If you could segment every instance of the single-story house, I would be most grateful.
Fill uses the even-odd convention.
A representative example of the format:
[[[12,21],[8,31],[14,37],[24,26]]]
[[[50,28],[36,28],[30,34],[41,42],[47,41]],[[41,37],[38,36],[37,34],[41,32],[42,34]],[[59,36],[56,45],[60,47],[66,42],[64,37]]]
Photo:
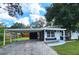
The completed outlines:
[[[71,38],[72,40],[77,39],[79,38],[79,32],[78,31],[72,32],[71,30]]]
[[[45,27],[43,28],[34,28],[20,29],[5,29],[4,32],[4,44],[5,46],[6,36],[5,37],[6,32],[12,33],[10,32],[28,32],[30,36],[30,39],[36,40],[34,39],[46,42],[48,42],[60,40],[65,40],[65,30],[67,29],[59,28],[55,28]],[[11,36],[10,34],[10,43],[12,41]]]

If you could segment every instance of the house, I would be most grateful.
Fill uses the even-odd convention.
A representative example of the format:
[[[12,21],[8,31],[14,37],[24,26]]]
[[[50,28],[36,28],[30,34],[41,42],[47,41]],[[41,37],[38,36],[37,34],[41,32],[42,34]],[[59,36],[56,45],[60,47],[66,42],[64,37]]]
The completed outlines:
[[[76,41],[79,37],[79,32],[78,31],[72,32],[71,30],[71,39],[74,40],[75,39]]]
[[[49,27],[46,27],[42,28],[34,28],[20,29],[5,29],[4,32],[4,44],[5,46],[6,36],[5,37],[6,32],[12,33],[10,32],[28,32],[30,36],[30,39],[44,41],[45,42],[49,42],[61,40],[65,40],[65,30],[67,29],[59,28],[53,28]],[[11,33],[10,38],[10,42],[12,41],[11,37],[12,38],[11,34],[12,35]]]

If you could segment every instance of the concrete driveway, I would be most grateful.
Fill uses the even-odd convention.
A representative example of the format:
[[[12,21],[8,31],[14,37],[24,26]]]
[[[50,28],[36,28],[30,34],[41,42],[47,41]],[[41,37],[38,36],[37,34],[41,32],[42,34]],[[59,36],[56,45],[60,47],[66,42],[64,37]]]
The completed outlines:
[[[49,47],[43,42],[39,41],[35,41],[31,40],[29,41],[21,41],[17,42],[7,45],[4,47],[0,48],[0,55],[57,55],[57,53]]]

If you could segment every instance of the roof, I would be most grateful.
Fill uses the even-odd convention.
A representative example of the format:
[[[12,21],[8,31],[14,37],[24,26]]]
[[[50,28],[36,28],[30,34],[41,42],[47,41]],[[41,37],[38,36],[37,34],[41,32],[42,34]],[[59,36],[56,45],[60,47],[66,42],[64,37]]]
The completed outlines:
[[[67,30],[64,28],[46,28],[48,27],[44,28],[46,30]]]
[[[23,31],[21,32],[26,31],[37,31],[48,30],[65,30],[67,29],[59,28],[50,28],[44,27],[46,28],[33,28],[21,29],[4,29],[7,31]]]

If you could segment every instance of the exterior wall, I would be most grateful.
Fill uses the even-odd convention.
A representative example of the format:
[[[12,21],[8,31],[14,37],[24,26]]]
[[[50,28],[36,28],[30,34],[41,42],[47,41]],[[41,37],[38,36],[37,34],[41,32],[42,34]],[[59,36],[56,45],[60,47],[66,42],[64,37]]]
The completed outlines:
[[[45,38],[47,38],[47,34],[46,30],[44,34]]]
[[[44,41],[44,30],[40,32],[40,41]]]
[[[71,39],[78,39],[79,34],[76,30],[75,32],[71,32]]]
[[[55,33],[51,33],[55,35],[54,38],[56,38],[56,40],[60,40],[61,35],[62,37],[62,32],[58,31],[53,32]],[[45,31],[45,38],[46,38],[50,38],[46,36],[48,35],[47,34],[47,31]],[[50,39],[52,38],[52,41],[53,39],[53,37],[49,37],[51,38]]]
[[[56,31],[55,34],[56,39],[59,40],[60,40],[60,37],[62,33],[60,31]]]

